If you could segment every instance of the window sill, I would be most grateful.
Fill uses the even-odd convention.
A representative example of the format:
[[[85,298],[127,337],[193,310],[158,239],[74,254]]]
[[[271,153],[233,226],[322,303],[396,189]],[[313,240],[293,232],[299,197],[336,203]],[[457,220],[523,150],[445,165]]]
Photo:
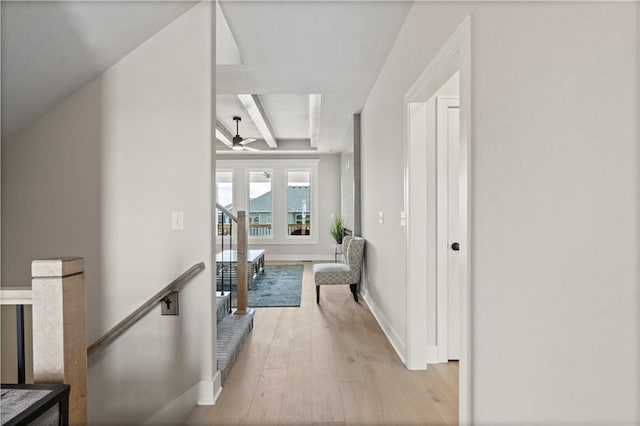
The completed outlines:
[[[248,241],[249,245],[255,245],[259,244],[268,245],[315,245],[319,243],[317,237],[301,238],[294,238],[288,237],[276,239],[275,238],[267,239],[263,239],[254,237],[250,237]]]

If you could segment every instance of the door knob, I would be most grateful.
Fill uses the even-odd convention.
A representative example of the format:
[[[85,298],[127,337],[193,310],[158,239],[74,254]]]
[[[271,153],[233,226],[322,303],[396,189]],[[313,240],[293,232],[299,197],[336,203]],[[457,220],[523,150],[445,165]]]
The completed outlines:
[[[455,251],[459,251],[460,250],[460,246],[458,242],[454,242],[451,246],[451,249]]]

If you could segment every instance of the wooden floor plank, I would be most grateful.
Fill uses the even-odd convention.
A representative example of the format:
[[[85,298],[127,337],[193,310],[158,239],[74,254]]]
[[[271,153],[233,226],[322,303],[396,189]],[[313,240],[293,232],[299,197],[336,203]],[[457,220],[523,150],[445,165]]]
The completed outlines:
[[[363,381],[343,381],[341,384],[341,395],[345,417],[345,424],[357,425],[366,424],[384,424],[384,411],[381,398],[371,383]]]
[[[265,369],[259,381],[247,416],[245,419],[245,424],[277,424],[280,420],[280,415],[285,389],[285,384],[287,369]]]
[[[311,262],[306,262],[303,277],[301,308],[257,308],[254,328],[224,385],[223,391],[215,405],[198,407],[194,410],[187,423],[191,425],[208,424],[312,424],[322,425],[373,424],[457,424],[457,397],[458,366],[455,362],[430,366],[426,371],[409,371],[402,363],[364,302],[355,303],[347,286],[323,286],[320,305],[316,304]]]

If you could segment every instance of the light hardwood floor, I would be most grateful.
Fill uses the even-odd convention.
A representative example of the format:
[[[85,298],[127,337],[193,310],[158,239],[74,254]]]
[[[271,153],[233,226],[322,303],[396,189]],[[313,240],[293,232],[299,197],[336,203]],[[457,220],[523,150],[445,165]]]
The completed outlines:
[[[231,372],[216,405],[196,407],[186,424],[390,424],[457,424],[458,363],[434,365],[423,371],[407,371],[364,302],[355,303],[347,286],[322,286],[320,306],[316,304],[311,262],[305,262],[301,308],[256,308],[254,328]]]

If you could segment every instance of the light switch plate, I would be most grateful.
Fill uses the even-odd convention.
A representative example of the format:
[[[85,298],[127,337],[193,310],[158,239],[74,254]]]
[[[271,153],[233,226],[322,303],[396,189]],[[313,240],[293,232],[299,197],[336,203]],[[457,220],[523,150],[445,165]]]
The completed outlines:
[[[165,299],[160,302],[161,306],[161,315],[179,315],[179,301],[178,292],[171,292]]]
[[[182,211],[173,211],[171,217],[172,222],[171,227],[172,230],[184,230],[184,215]]]
[[[384,214],[381,210],[378,215],[378,220],[379,224],[383,224],[384,222]]]

